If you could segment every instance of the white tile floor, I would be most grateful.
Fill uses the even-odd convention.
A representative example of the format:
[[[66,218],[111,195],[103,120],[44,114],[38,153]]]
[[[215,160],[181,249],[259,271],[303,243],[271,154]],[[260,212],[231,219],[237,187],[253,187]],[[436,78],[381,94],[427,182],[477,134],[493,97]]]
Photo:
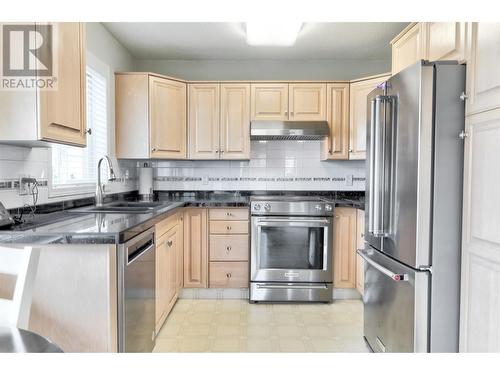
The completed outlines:
[[[157,338],[154,352],[369,352],[362,336],[363,306],[360,300],[342,300],[329,304],[250,304],[245,300],[195,300],[181,299],[175,305]]]

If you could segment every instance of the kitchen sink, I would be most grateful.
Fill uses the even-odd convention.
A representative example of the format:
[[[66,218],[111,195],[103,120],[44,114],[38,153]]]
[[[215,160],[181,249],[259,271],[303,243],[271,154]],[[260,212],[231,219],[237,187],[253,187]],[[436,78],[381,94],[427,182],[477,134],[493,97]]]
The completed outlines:
[[[90,206],[74,209],[73,212],[84,212],[107,213],[145,213],[153,211],[156,208],[166,206],[169,204],[165,202],[130,202],[122,201],[120,202],[114,202],[106,204],[100,207],[94,206]]]

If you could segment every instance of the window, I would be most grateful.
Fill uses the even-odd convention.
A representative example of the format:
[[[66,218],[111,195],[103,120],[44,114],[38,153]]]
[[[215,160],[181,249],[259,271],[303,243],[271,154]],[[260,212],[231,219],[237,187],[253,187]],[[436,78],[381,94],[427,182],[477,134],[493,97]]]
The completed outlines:
[[[81,148],[63,145],[54,145],[52,149],[52,192],[54,196],[64,192],[72,194],[92,191],[97,179],[97,163],[100,158],[108,153],[108,76],[107,69],[96,64],[88,64],[86,71],[86,94],[87,116],[87,128],[91,129],[92,134],[87,137],[87,148]]]

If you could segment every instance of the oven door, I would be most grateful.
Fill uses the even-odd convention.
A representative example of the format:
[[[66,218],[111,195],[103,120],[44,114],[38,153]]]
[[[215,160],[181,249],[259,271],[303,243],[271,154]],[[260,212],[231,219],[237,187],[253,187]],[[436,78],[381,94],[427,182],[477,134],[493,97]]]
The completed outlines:
[[[323,217],[261,217],[253,216],[252,221],[251,246],[251,281],[298,282],[332,282],[331,260],[332,256],[332,219]]]

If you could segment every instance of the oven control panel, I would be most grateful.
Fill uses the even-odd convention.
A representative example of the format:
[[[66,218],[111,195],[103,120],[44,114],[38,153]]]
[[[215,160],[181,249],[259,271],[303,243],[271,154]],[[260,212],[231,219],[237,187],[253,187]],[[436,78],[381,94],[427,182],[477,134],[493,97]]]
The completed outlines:
[[[327,202],[316,200],[309,201],[251,201],[251,215],[282,215],[305,216],[333,216],[333,212],[334,208],[333,205]]]

